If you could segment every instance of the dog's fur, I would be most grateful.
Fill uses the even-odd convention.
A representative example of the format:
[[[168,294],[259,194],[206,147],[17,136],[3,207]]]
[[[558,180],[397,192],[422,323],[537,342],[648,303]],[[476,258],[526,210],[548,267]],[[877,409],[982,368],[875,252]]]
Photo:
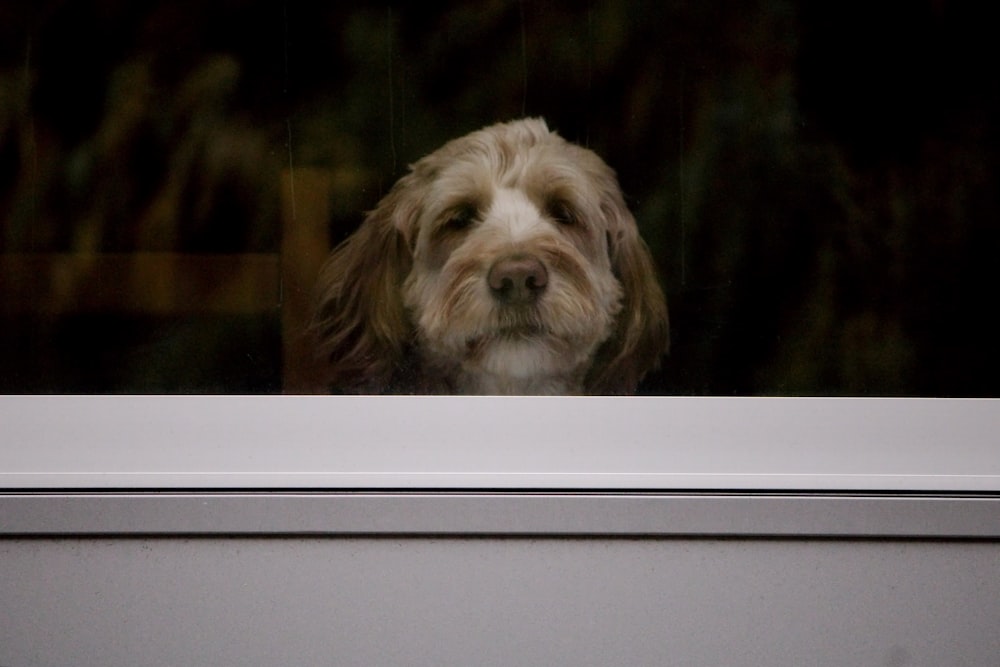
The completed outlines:
[[[321,362],[327,365],[326,379],[333,391],[369,393],[560,394],[632,394],[645,373],[655,367],[669,346],[668,310],[649,253],[624,202],[614,172],[593,152],[569,143],[550,131],[541,119],[529,119],[489,127],[453,141],[416,163],[367,217],[360,229],[334,250],[321,272],[317,310],[313,326]]]

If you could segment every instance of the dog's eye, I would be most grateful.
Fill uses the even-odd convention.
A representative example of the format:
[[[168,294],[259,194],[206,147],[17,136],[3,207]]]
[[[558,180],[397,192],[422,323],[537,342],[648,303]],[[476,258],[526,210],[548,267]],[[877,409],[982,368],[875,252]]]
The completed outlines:
[[[569,203],[559,199],[549,200],[546,206],[547,213],[551,219],[561,225],[572,226],[578,225],[580,221],[576,211]]]
[[[472,225],[476,218],[477,214],[477,209],[471,205],[465,205],[455,209],[448,214],[444,223],[443,227],[451,231],[458,231],[463,230]]]

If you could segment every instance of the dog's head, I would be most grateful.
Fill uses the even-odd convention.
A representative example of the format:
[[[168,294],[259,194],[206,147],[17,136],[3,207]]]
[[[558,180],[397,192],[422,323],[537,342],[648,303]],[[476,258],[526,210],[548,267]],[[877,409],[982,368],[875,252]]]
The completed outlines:
[[[564,141],[537,119],[492,126],[453,141],[416,163],[367,218],[360,229],[333,252],[320,277],[320,301],[314,326],[324,362],[329,364],[331,385],[340,390],[373,392],[390,391],[401,374],[408,374],[419,388],[467,393],[631,393],[668,347],[667,310],[649,254],[625,205],[613,171],[592,152]]]

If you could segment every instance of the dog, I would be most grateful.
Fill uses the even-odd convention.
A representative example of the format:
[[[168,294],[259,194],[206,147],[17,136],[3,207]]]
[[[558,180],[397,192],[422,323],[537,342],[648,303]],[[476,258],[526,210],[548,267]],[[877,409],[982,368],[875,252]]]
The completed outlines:
[[[615,173],[594,152],[564,140],[540,119],[526,119],[492,126],[452,141],[415,163],[368,215],[358,230],[333,251],[320,272],[312,331],[328,388],[338,393],[496,394],[500,395],[631,394],[646,373],[656,367],[670,345],[667,305],[648,250],[625,203]]]

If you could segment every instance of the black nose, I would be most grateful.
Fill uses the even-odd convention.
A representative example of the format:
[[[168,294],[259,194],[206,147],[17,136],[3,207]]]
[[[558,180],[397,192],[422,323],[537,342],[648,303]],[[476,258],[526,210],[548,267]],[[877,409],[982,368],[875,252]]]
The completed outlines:
[[[534,302],[546,288],[548,280],[548,274],[543,262],[530,255],[518,254],[499,259],[490,268],[487,278],[488,285],[494,298],[504,304],[529,304]]]

